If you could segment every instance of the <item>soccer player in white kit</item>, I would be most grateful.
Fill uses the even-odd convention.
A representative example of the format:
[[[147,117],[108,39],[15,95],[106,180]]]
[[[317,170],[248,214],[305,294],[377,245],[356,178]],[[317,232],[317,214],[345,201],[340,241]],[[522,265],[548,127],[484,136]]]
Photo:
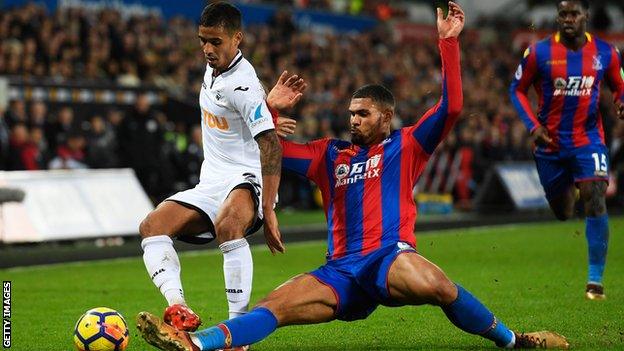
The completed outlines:
[[[264,219],[264,232],[267,243],[272,253],[284,251],[274,207],[281,173],[281,148],[265,98],[265,92],[252,66],[242,55],[238,47],[243,37],[240,10],[224,1],[207,5],[202,12],[198,34],[203,52],[208,62],[199,99],[200,103],[204,158],[199,183],[195,188],[177,193],[164,201],[144,219],[140,226],[144,261],[149,275],[169,303],[164,319],[178,329],[195,330],[201,323],[199,317],[186,305],[180,277],[180,263],[171,238],[197,243],[206,243],[216,238],[224,258],[225,289],[229,307],[229,319],[246,313],[251,293],[253,269],[251,252],[245,236],[259,229]],[[295,76],[287,78],[285,71],[271,94],[280,96],[272,107],[279,110],[294,106],[301,96],[292,90],[280,91],[286,81],[304,85],[303,80]]]

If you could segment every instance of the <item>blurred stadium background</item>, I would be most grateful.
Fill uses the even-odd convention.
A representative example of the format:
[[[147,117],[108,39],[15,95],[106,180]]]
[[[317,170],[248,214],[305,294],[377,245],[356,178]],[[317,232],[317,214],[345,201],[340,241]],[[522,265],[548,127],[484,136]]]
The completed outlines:
[[[139,310],[162,311],[163,301],[151,284],[142,263],[137,230],[139,221],[163,198],[197,183],[202,156],[197,97],[205,65],[197,40],[197,20],[205,1],[133,0],[44,0],[38,1],[0,0],[0,277],[13,283],[13,349],[18,350],[68,350],[75,320],[87,309],[105,304],[120,311],[130,322]],[[533,165],[529,135],[508,101],[508,86],[526,45],[554,31],[555,1],[458,0],[467,13],[468,25],[461,38],[465,106],[458,125],[436,152],[414,193],[419,205],[418,232],[456,228],[418,237],[420,251],[485,300],[509,325],[530,329],[552,328],[569,337],[574,349],[624,349],[624,293],[620,288],[624,283],[624,218],[624,121],[616,120],[609,91],[605,91],[600,104],[612,161],[608,201],[612,234],[606,280],[610,298],[602,303],[582,302],[586,248],[583,220],[470,229],[464,227],[555,220],[549,211]],[[261,1],[234,1],[243,13],[246,33],[242,50],[268,88],[283,69],[299,73],[309,82],[309,90],[297,109],[287,113],[299,122],[294,139],[303,141],[321,137],[347,137],[349,93],[363,83],[380,82],[391,88],[399,101],[395,128],[412,123],[438,99],[440,79],[433,9],[443,1],[321,0]],[[430,308],[390,310],[382,308],[368,320],[344,326],[341,322],[280,330],[275,336],[254,347],[260,350],[351,350],[442,349],[483,349],[490,344],[454,330],[438,311]],[[299,244],[288,243],[288,254],[273,257],[262,246],[253,247],[255,264],[253,302],[290,276],[322,264],[326,231],[315,187],[293,174],[283,174],[278,215],[285,241],[311,241]],[[221,255],[214,251],[181,254],[186,294],[193,307],[209,324],[225,316],[222,288]],[[590,30],[624,50],[624,3],[620,1],[592,1]],[[131,351],[148,349],[132,327]],[[36,267],[23,266],[107,258],[104,261]],[[178,250],[198,250],[196,246],[175,243]],[[250,239],[262,244],[262,234]]]
[[[33,2],[4,0],[0,5],[0,185],[27,191],[23,204],[10,202],[0,205],[0,267],[78,259],[137,254],[136,229],[141,218],[164,197],[196,184],[202,159],[200,117],[197,100],[205,65],[196,37],[196,23],[204,1],[174,2],[163,0],[128,1],[46,0]],[[241,49],[269,88],[283,69],[299,73],[309,82],[309,89],[299,107],[288,114],[299,122],[294,138],[301,141],[322,137],[348,138],[346,108],[351,91],[365,83],[380,82],[392,89],[399,102],[394,127],[410,124],[438,99],[439,75],[434,9],[440,1],[318,0],[235,2],[243,12],[246,35]],[[554,1],[465,0],[459,1],[468,15],[468,27],[461,39],[465,104],[460,122],[436,152],[414,192],[420,208],[420,229],[552,219],[533,167],[529,135],[508,100],[507,87],[526,45],[554,31]],[[324,238],[324,220],[315,188],[305,180],[287,172],[282,179],[279,208],[286,240]],[[620,213],[624,202],[624,123],[615,118],[610,92],[604,91],[601,107],[611,158],[612,180],[608,189],[609,213]],[[623,49],[624,45],[624,6],[621,1],[592,1],[591,31]]]

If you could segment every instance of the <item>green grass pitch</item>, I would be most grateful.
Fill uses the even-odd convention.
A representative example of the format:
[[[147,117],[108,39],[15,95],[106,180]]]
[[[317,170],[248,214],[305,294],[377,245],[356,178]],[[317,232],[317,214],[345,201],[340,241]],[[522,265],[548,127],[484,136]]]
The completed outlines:
[[[451,278],[471,291],[511,328],[520,331],[550,329],[567,336],[574,350],[624,349],[624,218],[612,218],[610,222],[611,239],[605,280],[608,299],[604,301],[586,301],[583,295],[586,272],[586,247],[583,221],[506,226],[433,232],[419,235],[419,249],[423,255],[439,265]],[[166,304],[147,276],[141,258],[0,270],[1,279],[13,281],[12,306],[13,350],[72,350],[72,331],[77,318],[90,307],[104,306],[115,308],[123,314],[131,326],[131,338],[128,350],[152,350],[138,335],[134,323],[135,314],[143,310],[161,314]],[[349,323],[335,322],[321,325],[288,327],[279,330],[264,341],[254,346],[254,350],[464,350],[495,348],[491,342],[462,332],[451,325],[438,308],[428,307],[379,308],[366,320]],[[181,254],[182,276],[188,302],[203,318],[206,326],[226,318],[226,304],[223,292],[222,261],[220,253],[212,251]],[[298,273],[311,270],[322,264],[325,248],[324,242],[290,244],[286,254],[273,257],[264,247],[254,247],[255,277],[252,301],[256,301],[282,282]]]

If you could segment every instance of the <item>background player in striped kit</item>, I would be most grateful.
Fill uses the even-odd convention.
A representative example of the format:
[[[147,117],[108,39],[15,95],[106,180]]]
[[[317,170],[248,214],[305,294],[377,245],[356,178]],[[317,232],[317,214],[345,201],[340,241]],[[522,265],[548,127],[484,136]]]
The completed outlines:
[[[607,250],[609,232],[605,196],[608,180],[609,160],[600,113],[598,108],[600,88],[603,81],[607,82],[614,93],[616,107],[619,118],[624,118],[624,84],[619,53],[613,46],[586,32],[588,16],[588,2],[579,0],[558,1],[557,33],[529,47],[516,72],[510,89],[511,99],[521,118],[535,139],[536,148],[534,154],[537,169],[549,203],[556,217],[561,220],[567,220],[573,216],[578,187],[584,207],[589,258],[588,281],[586,287],[586,298],[591,299],[605,299],[602,282]],[[532,113],[527,94],[532,84],[539,96],[538,116]]]
[[[350,106],[352,142],[328,139],[316,140],[304,145],[284,141],[284,166],[313,180],[321,188],[328,225],[328,248],[327,263],[309,274],[299,275],[276,289],[248,314],[195,333],[187,333],[174,330],[149,313],[143,312],[138,315],[138,326],[143,336],[149,343],[165,350],[209,350],[253,343],[265,338],[279,326],[327,322],[336,319],[348,321],[366,318],[378,305],[395,306],[430,304],[440,306],[453,324],[463,330],[492,340],[501,347],[567,347],[566,339],[550,331],[520,335],[512,332],[472,295],[460,286],[451,282],[442,270],[416,252],[414,232],[416,209],[412,195],[413,186],[432,152],[453,126],[462,108],[462,94],[458,36],[464,25],[464,13],[458,5],[450,2],[447,19],[438,8],[439,45],[442,59],[442,99],[413,126],[391,131],[390,122],[394,112],[394,96],[381,85],[366,85],[353,94]],[[268,99],[271,105],[271,92]]]

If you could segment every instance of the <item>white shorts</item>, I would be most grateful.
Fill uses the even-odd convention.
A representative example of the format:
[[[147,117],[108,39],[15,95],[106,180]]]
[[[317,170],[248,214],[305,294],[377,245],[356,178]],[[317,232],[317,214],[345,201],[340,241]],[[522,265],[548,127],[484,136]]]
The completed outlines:
[[[245,234],[246,236],[255,232],[263,225],[263,214],[261,204],[262,192],[262,188],[258,179],[255,174],[248,172],[237,175],[225,180],[206,183],[200,183],[195,187],[185,191],[179,192],[168,198],[164,201],[173,201],[187,207],[195,210],[202,214],[208,223],[209,229],[206,233],[193,236],[184,236],[178,237],[179,240],[197,244],[203,244],[212,241],[216,236],[214,228],[214,224],[220,209],[226,199],[233,190],[239,188],[245,188],[250,190],[256,207],[256,218],[251,226]]]

